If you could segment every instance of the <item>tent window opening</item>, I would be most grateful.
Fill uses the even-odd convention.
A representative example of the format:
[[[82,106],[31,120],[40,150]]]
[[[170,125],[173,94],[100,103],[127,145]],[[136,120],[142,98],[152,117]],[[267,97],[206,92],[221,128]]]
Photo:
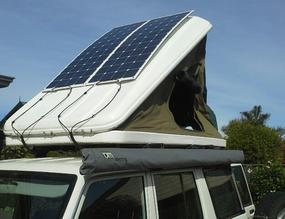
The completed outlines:
[[[174,86],[169,102],[169,108],[174,117],[175,121],[179,126],[187,129],[191,129],[199,131],[203,131],[203,126],[199,122],[199,121],[195,116],[195,112],[194,108],[196,95],[200,93],[202,89],[200,84],[197,81],[195,77],[195,72],[198,66],[194,64],[194,66],[187,68],[187,67],[182,70],[177,72],[174,78],[175,82]]]

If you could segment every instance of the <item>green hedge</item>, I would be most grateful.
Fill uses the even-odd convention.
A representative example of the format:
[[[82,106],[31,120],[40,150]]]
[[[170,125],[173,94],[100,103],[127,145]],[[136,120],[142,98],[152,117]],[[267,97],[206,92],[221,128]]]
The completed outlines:
[[[282,141],[280,135],[274,130],[268,127],[260,125],[255,125],[251,123],[238,120],[234,120],[229,123],[229,125],[223,129],[227,137],[227,148],[232,149],[240,149],[244,151],[245,157],[245,163],[258,164],[267,164],[268,161],[275,162],[281,162],[281,143]]]
[[[4,147],[0,152],[0,159],[9,159],[26,158],[33,158],[34,156],[28,149],[22,146],[13,146],[9,147]]]
[[[284,167],[278,163],[273,163],[269,162],[265,165],[250,165],[246,166],[247,170],[249,174],[249,184],[253,198],[255,203],[258,203],[264,196],[265,195],[270,192],[281,191],[285,191],[285,167]]]

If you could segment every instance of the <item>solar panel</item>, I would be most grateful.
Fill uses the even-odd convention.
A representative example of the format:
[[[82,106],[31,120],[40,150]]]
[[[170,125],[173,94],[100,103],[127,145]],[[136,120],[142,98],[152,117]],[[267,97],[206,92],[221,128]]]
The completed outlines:
[[[104,64],[95,74],[90,80],[89,83],[100,81],[107,81],[121,79],[133,79],[138,75],[139,71],[150,57],[154,51],[172,29],[188,14],[188,12],[156,19],[147,22],[143,25],[136,31],[125,41],[120,46]]]
[[[125,38],[137,28],[143,24],[143,22],[139,22],[141,23],[137,23],[116,28],[113,29],[109,32],[104,35],[99,39],[92,44],[86,49],[65,68],[46,88],[52,88],[63,87],[76,84],[81,84],[85,82],[113,51]]]
[[[142,22],[115,28],[101,37],[87,48],[66,67],[47,87],[47,89],[54,88],[64,87],[72,85],[81,84],[87,82],[91,83],[101,81],[111,81],[119,79],[124,79],[129,80],[135,78],[154,52],[176,25],[189,14],[188,12],[179,14],[156,19],[146,22]]]

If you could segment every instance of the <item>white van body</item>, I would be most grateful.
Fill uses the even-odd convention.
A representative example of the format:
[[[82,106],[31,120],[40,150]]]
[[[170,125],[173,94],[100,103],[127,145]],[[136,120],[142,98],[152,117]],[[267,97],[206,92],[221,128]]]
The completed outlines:
[[[218,131],[214,113],[207,104],[207,93],[205,75],[205,54],[206,37],[212,26],[207,20],[187,13],[142,22],[139,27],[120,40],[112,38],[120,42],[104,59],[85,82],[45,88],[9,118],[5,123],[4,128],[6,147],[22,146],[27,148],[40,150],[64,148],[66,150],[82,148],[83,158],[43,158],[8,160],[0,161],[0,218],[9,219],[127,219],[252,219],[255,210],[241,165],[230,164],[243,162],[243,153],[225,150],[226,142]],[[138,37],[140,41],[127,45],[134,51],[150,49],[139,44],[159,41],[132,77],[94,83],[89,82],[120,49],[125,51],[124,43],[132,37]],[[158,23],[155,27],[144,27],[161,19],[166,19],[165,30],[173,24],[166,34]],[[87,59],[97,57],[96,53],[84,60],[85,49],[78,57],[82,59],[75,66],[82,61],[86,65]],[[148,38],[150,29],[157,31],[150,41],[144,42],[144,38]],[[73,73],[63,73],[64,81],[71,81]],[[145,31],[147,36],[139,38],[138,31]],[[176,88],[182,88],[183,92],[176,94]],[[173,22],[177,16],[181,18],[177,23]],[[125,62],[132,67],[135,62]],[[117,66],[126,65],[122,60]],[[78,80],[82,75],[74,73]],[[159,34],[163,35],[162,39],[156,38]],[[130,52],[128,58],[133,58]],[[85,74],[89,69],[83,69]],[[109,41],[105,44],[112,45]],[[112,69],[113,65],[107,67]],[[186,102],[189,108],[185,107]]]
[[[61,218],[66,219],[91,218],[82,216],[82,210],[87,197],[92,194],[90,190],[91,186],[95,187],[102,185],[96,183],[104,182],[104,183],[127,178],[132,179],[142,179],[142,186],[140,194],[143,201],[143,214],[133,218],[156,219],[160,218],[160,208],[161,202],[169,202],[160,199],[166,196],[170,196],[176,193],[176,189],[173,185],[176,175],[182,174],[193,177],[192,187],[194,187],[197,194],[195,199],[191,199],[192,201],[189,206],[190,212],[194,209],[193,200],[196,200],[200,210],[200,218],[209,219],[222,218],[217,216],[217,208],[220,213],[226,215],[228,209],[224,209],[221,213],[221,208],[216,206],[218,204],[224,205],[223,202],[217,203],[217,196],[212,193],[211,186],[218,186],[221,191],[226,188],[229,184],[221,186],[216,183],[223,185],[222,180],[226,180],[230,178],[234,183],[232,188],[236,197],[240,200],[237,207],[240,210],[234,215],[228,215],[227,218],[244,219],[253,218],[254,210],[254,206],[251,200],[251,204],[244,206],[241,200],[234,177],[230,175],[218,180],[214,177],[207,179],[207,171],[217,170],[207,167],[193,167],[180,169],[143,171],[144,172],[127,170],[121,171],[101,172],[97,174],[83,175],[79,172],[82,165],[82,159],[78,158],[38,158],[33,159],[4,160],[0,162],[0,174],[1,178],[0,193],[0,201],[4,191],[3,186],[8,187],[10,183],[4,180],[3,174],[14,176],[23,174],[29,178],[36,176],[58,174],[62,176],[72,176],[74,181],[72,182],[71,191],[66,200],[62,212],[55,217],[50,212],[48,218]],[[50,191],[51,189],[57,191],[53,186],[57,185],[55,182],[45,187],[42,181],[38,179],[30,185],[26,185],[25,190],[17,189],[13,189],[14,194],[25,196],[34,196],[35,199],[44,196],[45,200],[53,199],[57,196]],[[126,194],[131,195],[137,190],[134,188],[137,184],[128,184],[123,185],[121,190],[114,191],[111,196]],[[10,206],[10,216],[8,217],[7,208],[0,207],[0,216],[6,212],[6,218],[16,218],[15,215],[17,210]],[[30,218],[36,218],[35,215],[41,215],[40,218],[46,218],[37,211],[41,211],[37,205],[29,209]],[[156,176],[169,177],[170,180],[156,184]],[[230,167],[228,164],[221,167],[217,167],[219,171]],[[21,186],[20,180],[17,180],[17,187]],[[219,195],[226,197],[230,194],[222,194]],[[95,213],[94,218],[102,218],[98,216]],[[95,205],[100,207],[100,201]],[[235,167],[241,168],[241,166],[236,164]],[[98,188],[99,191],[105,188],[103,187]],[[58,196],[62,195],[59,191]],[[176,206],[177,210],[181,208]],[[47,210],[45,208],[44,215]],[[187,178],[188,183],[190,178]],[[60,182],[58,185],[62,186]],[[54,207],[48,206],[52,209]],[[49,210],[51,212],[56,210]],[[47,190],[45,194],[44,190]]]

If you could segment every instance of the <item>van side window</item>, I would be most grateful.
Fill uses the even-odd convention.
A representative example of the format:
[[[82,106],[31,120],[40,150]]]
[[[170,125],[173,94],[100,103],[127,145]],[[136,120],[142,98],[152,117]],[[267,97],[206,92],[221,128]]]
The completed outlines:
[[[159,219],[202,219],[203,217],[198,193],[193,174],[191,173],[175,173],[173,174],[158,174],[154,175],[154,179],[155,183],[157,199],[158,203]]]
[[[82,219],[89,219],[93,218],[100,219],[145,219],[145,201],[143,181],[143,177],[132,177],[130,178],[112,179],[94,182],[95,183],[91,184],[87,192],[86,196],[79,218]]]
[[[217,218],[220,219],[232,218],[233,217],[243,213],[240,202],[234,182],[231,173],[231,169],[227,167],[223,167],[219,168],[205,169],[204,173],[209,190],[214,207],[216,214]]]
[[[242,202],[244,206],[248,206],[252,204],[252,203],[249,191],[244,174],[241,166],[232,166],[232,171],[235,178],[235,179],[237,186]]]

